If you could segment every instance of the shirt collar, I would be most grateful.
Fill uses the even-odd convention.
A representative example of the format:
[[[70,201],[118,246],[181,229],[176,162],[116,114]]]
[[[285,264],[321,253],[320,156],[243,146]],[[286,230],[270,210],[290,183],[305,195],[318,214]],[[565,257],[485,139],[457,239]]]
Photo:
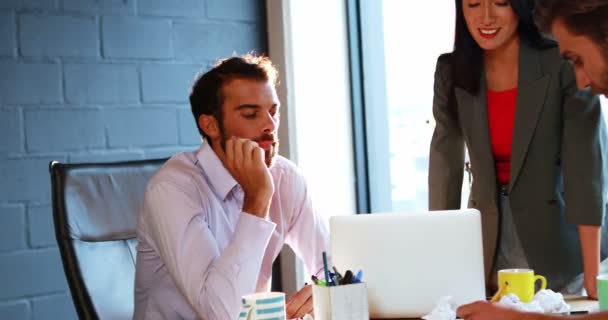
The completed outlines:
[[[212,188],[224,201],[233,188],[238,185],[236,181],[225,167],[217,155],[208,142],[204,140],[196,154],[198,161],[198,166],[203,170],[205,177]]]

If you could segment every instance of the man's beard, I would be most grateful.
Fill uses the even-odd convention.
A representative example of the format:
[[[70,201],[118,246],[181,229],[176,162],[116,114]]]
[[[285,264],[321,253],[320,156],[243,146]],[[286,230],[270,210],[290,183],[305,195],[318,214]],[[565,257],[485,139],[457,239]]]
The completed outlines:
[[[271,148],[268,150],[263,149],[264,151],[264,161],[269,169],[274,163],[274,161],[278,152],[279,144],[278,138],[272,134],[266,133],[256,138],[251,140],[258,143],[262,142],[271,141],[273,142]],[[226,152],[226,142],[230,137],[225,131],[222,123],[220,121],[219,126],[221,137],[220,144],[223,151]]]
[[[259,137],[252,140],[258,143],[265,142],[272,142],[271,146],[269,150],[263,149],[264,153],[264,161],[269,169],[274,163],[278,150],[279,144],[278,137],[276,137],[272,134],[266,133]]]

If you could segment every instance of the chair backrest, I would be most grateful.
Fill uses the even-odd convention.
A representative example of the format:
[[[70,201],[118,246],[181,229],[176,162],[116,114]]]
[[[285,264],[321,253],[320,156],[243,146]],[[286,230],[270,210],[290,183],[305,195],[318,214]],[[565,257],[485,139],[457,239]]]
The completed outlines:
[[[133,295],[135,271],[137,215],[142,205],[146,184],[167,159],[148,160],[108,163],[70,164],[51,162],[50,167],[52,190],[52,204],[56,238],[61,255],[65,274],[68,282],[75,307],[80,319],[132,319],[133,311]]]

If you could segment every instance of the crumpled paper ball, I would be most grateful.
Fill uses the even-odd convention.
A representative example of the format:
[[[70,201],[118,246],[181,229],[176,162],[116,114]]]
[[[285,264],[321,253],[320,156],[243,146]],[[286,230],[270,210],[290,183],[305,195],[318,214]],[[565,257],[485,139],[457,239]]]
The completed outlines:
[[[537,292],[530,303],[523,303],[516,294],[508,294],[502,297],[497,303],[498,305],[523,311],[545,313],[560,313],[569,311],[570,307],[565,301],[561,293],[557,293],[549,289],[545,289]],[[425,320],[456,320],[456,312],[454,307],[450,302],[451,297],[447,296],[440,299],[437,303],[435,308],[428,314],[422,317]]]
[[[498,303],[499,305],[524,311],[547,313],[560,313],[570,311],[570,306],[565,301],[561,293],[557,293],[549,289],[543,289],[536,293],[531,302],[527,303],[522,302],[515,294],[509,294],[502,297]]]
[[[532,301],[537,301],[543,309],[545,313],[561,313],[570,311],[570,307],[565,301],[562,294],[555,292],[551,290],[544,289],[537,292]]]
[[[523,311],[544,313],[544,310],[539,302],[534,300],[529,303],[525,303],[521,301],[517,295],[511,293],[504,296],[497,302],[497,304],[506,307]]]
[[[436,304],[436,307],[428,314],[422,317],[422,319],[429,320],[456,320],[456,312],[450,301],[452,297],[450,296],[441,298]]]
[[[307,314],[301,319],[304,320],[314,320],[313,316],[311,314]]]

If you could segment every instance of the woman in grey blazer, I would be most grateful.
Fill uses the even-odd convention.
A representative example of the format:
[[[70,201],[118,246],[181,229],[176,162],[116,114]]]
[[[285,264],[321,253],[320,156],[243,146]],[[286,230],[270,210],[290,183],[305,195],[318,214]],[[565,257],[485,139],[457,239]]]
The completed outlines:
[[[528,267],[547,278],[549,288],[560,290],[584,270],[584,285],[590,297],[597,297],[595,278],[598,273],[600,254],[600,227],[605,208],[603,151],[606,134],[598,99],[587,91],[578,91],[571,65],[561,58],[555,43],[542,38],[533,22],[533,2],[524,0],[456,0],[456,29],[454,51],[439,57],[435,74],[433,109],[436,125],[430,148],[429,191],[429,210],[460,209],[465,143],[468,150],[473,178],[469,206],[481,210],[486,278],[490,285],[496,285],[496,271],[503,268]],[[495,116],[510,112],[496,108],[513,108],[510,117]],[[509,106],[506,91],[516,95]]]

